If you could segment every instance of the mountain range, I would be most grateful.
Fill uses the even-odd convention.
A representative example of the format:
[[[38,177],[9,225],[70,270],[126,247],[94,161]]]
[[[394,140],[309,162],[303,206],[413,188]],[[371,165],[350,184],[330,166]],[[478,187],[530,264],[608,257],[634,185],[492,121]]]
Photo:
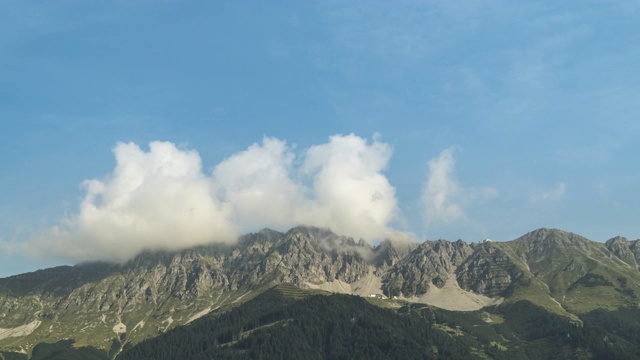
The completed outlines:
[[[51,268],[0,279],[0,358],[36,357],[46,344],[62,344],[71,340],[73,349],[91,349],[109,358],[124,356],[137,346],[214,317],[254,304],[275,286],[295,287],[305,294],[336,293],[361,296],[372,306],[399,310],[411,305],[451,314],[485,314],[486,320],[510,318],[505,313],[525,302],[539,311],[577,326],[583,326],[589,314],[600,311],[619,311],[638,308],[640,289],[640,240],[631,241],[621,237],[612,238],[605,243],[595,242],[576,234],[554,229],[538,229],[512,241],[471,243],[441,240],[416,243],[386,240],[375,246],[319,228],[300,226],[283,233],[267,229],[243,236],[233,245],[214,244],[173,252],[145,252],[124,264],[101,263],[97,262]],[[492,340],[496,347],[508,345]]]

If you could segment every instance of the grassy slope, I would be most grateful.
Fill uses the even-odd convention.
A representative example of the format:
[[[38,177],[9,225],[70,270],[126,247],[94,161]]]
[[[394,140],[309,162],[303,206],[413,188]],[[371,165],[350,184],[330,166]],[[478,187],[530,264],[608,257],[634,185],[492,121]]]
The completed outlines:
[[[640,272],[609,253],[604,244],[593,242],[573,234],[551,232],[548,238],[542,240],[533,247],[529,239],[518,240],[502,243],[492,243],[503,252],[526,274],[513,285],[506,302],[513,303],[523,300],[528,300],[554,313],[567,316],[576,319],[576,315],[583,314],[598,309],[614,310],[621,307],[638,306],[637,295],[640,291]]]
[[[283,284],[266,291],[257,291],[253,298],[244,297],[234,304],[218,309],[186,326],[178,327],[168,333],[126,349],[117,359],[161,359],[187,356],[191,359],[220,358],[254,358],[260,354],[265,358],[297,359],[302,358],[357,358],[362,355],[366,358],[432,358],[528,359],[637,358],[640,354],[640,310],[636,308],[625,308],[614,311],[598,310],[581,315],[583,326],[528,301],[517,301],[473,312],[459,312],[447,311],[420,304],[412,304],[389,300],[370,301],[362,298],[301,289],[289,284]],[[77,348],[70,342],[61,341],[53,344],[40,344],[34,350],[34,359],[109,359],[106,351],[86,347]],[[3,354],[4,358],[27,359],[23,354]]]
[[[403,358],[547,359],[585,359],[608,352],[620,354],[620,358],[634,354],[639,345],[631,340],[615,338],[618,344],[608,344],[603,340],[608,330],[612,335],[619,323],[601,324],[608,318],[599,313],[587,319],[583,328],[565,316],[560,316],[528,301],[519,301],[473,312],[453,312],[422,305],[383,300],[372,302],[354,296],[325,294],[321,296],[287,285],[281,285],[226,313],[212,314],[188,326],[176,329],[156,339],[151,339],[125,351],[118,359],[167,359],[186,353],[193,359],[218,358],[240,359],[257,357],[286,359],[301,358],[398,358],[401,353]]]

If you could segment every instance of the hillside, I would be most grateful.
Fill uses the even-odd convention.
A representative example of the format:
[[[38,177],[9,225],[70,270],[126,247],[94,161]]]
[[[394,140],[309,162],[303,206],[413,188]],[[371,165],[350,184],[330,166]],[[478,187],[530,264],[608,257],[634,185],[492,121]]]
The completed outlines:
[[[125,348],[115,359],[257,359],[550,359],[633,359],[640,356],[640,326],[638,309],[623,308],[615,311],[598,310],[581,315],[582,325],[526,301],[470,312],[453,312],[396,300],[379,301],[360,297],[305,290],[283,283],[242,304],[231,308],[217,310],[187,325],[177,327],[159,336]],[[105,360],[113,358],[115,354],[89,347],[75,347],[72,339],[51,344],[40,343],[33,349],[32,358],[53,360],[86,359]],[[6,359],[28,359],[26,354],[4,353]]]
[[[115,356],[147,339],[155,338],[183,325],[195,323],[201,318],[247,304],[276,284],[291,284],[300,288],[363,296],[382,305],[404,306],[404,302],[426,304],[453,311],[490,311],[499,314],[524,301],[537,309],[564,319],[572,324],[584,323],[586,315],[604,311],[632,311],[637,307],[640,281],[636,257],[637,242],[616,237],[604,244],[591,241],[578,235],[558,230],[540,229],[508,242],[467,243],[441,240],[415,244],[388,240],[375,247],[364,242],[337,235],[326,229],[298,227],[284,233],[266,229],[254,234],[245,235],[234,245],[199,247],[171,253],[144,253],[125,264],[90,263],[52,268],[0,279],[0,351],[37,355],[45,342],[66,348],[72,338],[74,348],[94,349]],[[369,295],[394,296],[397,300],[370,299]]]
[[[636,308],[625,308],[614,311],[599,310],[581,315],[581,325],[561,315],[551,313],[527,300],[473,312],[452,312],[432,307],[391,300],[383,304],[345,295],[312,294],[286,285],[279,285],[256,298],[228,312],[213,313],[191,324],[125,350],[117,359],[174,359],[188,354],[191,359],[225,358],[230,359],[524,359],[632,359],[640,356],[640,321],[625,318],[639,319],[640,311]]]

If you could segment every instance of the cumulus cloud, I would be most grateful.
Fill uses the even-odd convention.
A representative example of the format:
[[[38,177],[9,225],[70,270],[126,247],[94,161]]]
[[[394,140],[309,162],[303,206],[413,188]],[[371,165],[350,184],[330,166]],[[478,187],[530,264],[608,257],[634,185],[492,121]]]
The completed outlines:
[[[546,190],[535,191],[531,196],[531,202],[534,203],[550,201],[555,201],[559,200],[564,196],[566,188],[565,183],[561,181],[558,186],[552,189]]]
[[[465,215],[461,205],[457,202],[460,194],[460,187],[454,176],[455,162],[453,153],[457,148],[450,148],[442,151],[439,156],[429,161],[428,166],[428,177],[423,187],[422,194],[422,201],[424,208],[427,224],[431,224],[435,222],[443,222],[447,223],[464,217]]]
[[[178,149],[174,144],[166,142],[151,142],[147,153],[134,143],[118,144],[113,151],[116,159],[116,166],[112,174],[101,180],[87,180],[82,184],[86,192],[78,213],[62,221],[59,225],[45,231],[32,241],[30,248],[39,255],[50,255],[77,260],[103,259],[124,261],[145,249],[163,249],[170,250],[217,241],[227,242],[234,240],[237,234],[223,207],[212,195],[212,185],[210,179],[203,174],[198,152]]]
[[[27,244],[33,255],[52,256],[75,260],[107,260],[126,261],[145,249],[174,250],[207,243],[234,241],[241,232],[253,231],[265,226],[285,228],[301,224],[328,227],[339,233],[357,238],[380,239],[393,233],[390,224],[398,213],[395,191],[383,173],[393,152],[388,145],[375,140],[371,142],[352,134],[331,136],[327,143],[311,147],[296,158],[295,148],[280,139],[268,138],[220,162],[210,175],[203,173],[200,156],[196,151],[181,149],[169,142],[151,142],[147,152],[134,143],[119,143],[113,150],[116,160],[114,171],[103,179],[86,180],[83,184],[85,194],[77,213],[61,221],[57,226],[47,229]]]
[[[216,195],[225,205],[229,211],[230,218],[239,227],[245,230],[262,227],[285,227],[290,226],[305,202],[306,189],[295,178],[293,163],[295,159],[295,155],[292,149],[283,141],[273,138],[264,138],[262,144],[253,144],[245,151],[235,154],[218,164],[215,168],[212,175],[212,182],[216,190]]]
[[[350,234],[369,239],[387,237],[390,232],[388,225],[394,218],[397,212],[397,203],[394,189],[382,172],[386,167],[393,151],[388,145],[375,140],[369,145],[366,140],[354,135],[331,137],[328,143],[311,147],[307,152],[302,169],[303,173],[313,178],[311,209],[301,213],[300,223],[314,223],[321,226],[329,226],[339,233]]]
[[[490,187],[480,188],[465,188],[460,185],[455,176],[455,160],[454,153],[459,149],[456,147],[452,147],[442,151],[436,158],[431,159],[428,163],[428,176],[422,188],[422,203],[427,226],[435,224],[445,224],[466,219],[465,207],[474,202],[480,200],[487,200],[497,196],[499,192],[495,189]]]

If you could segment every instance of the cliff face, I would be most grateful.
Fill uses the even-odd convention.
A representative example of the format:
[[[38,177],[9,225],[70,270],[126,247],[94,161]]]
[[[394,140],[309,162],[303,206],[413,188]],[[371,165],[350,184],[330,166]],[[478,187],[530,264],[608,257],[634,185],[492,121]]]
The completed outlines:
[[[609,251],[629,265],[635,268],[638,268],[640,263],[640,240],[631,241],[623,237],[618,236],[608,240],[605,244]]]
[[[443,240],[427,241],[416,248],[387,271],[383,278],[385,292],[393,295],[416,296],[424,294],[432,286],[443,287],[447,280],[455,273],[457,269],[473,252],[472,248],[466,243],[460,240],[454,243]]]
[[[519,264],[502,249],[493,245],[493,243],[485,243],[476,247],[474,252],[462,263],[457,272],[457,280],[461,287],[477,293],[489,296],[505,296],[507,291],[514,283],[522,278],[525,272]]]
[[[246,300],[273,284],[284,283],[363,295],[374,293],[429,300],[421,295],[433,292],[448,297],[446,290],[454,286],[457,291],[514,301],[525,299],[564,315],[605,307],[637,305],[640,282],[637,242],[615,237],[604,244],[593,242],[577,235],[557,230],[541,229],[509,242],[496,242],[470,245],[462,241],[428,241],[419,245],[408,242],[386,240],[374,247],[364,242],[337,235],[326,229],[298,227],[284,233],[266,229],[243,237],[236,244],[199,247],[171,253],[161,252],[141,254],[126,264],[91,263],[59,267],[0,279],[0,349],[27,350],[43,340],[54,341],[69,338],[71,333],[77,344],[118,350],[127,343],[135,343],[162,333],[175,326],[188,323],[212,310]]]

